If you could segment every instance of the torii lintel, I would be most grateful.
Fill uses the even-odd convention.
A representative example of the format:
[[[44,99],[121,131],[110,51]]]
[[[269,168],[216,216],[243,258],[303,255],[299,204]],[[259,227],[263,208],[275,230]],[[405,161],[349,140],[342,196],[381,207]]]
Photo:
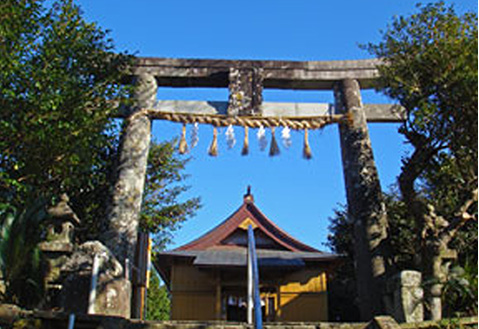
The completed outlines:
[[[303,118],[339,114],[334,104],[306,103],[289,103],[263,102],[262,95],[263,88],[299,90],[333,90],[336,83],[345,79],[357,80],[362,90],[377,86],[379,74],[377,67],[382,61],[377,59],[322,61],[294,61],[248,60],[190,59],[181,59],[140,57],[128,71],[131,76],[148,74],[155,77],[158,86],[179,87],[196,87],[229,88],[229,99],[223,102],[202,100],[190,101],[160,100],[150,112],[150,118],[161,118],[163,113],[187,114],[196,115],[255,116],[268,118],[275,117]],[[364,108],[368,122],[399,122],[404,120],[404,109],[398,105],[384,104],[365,104]]]

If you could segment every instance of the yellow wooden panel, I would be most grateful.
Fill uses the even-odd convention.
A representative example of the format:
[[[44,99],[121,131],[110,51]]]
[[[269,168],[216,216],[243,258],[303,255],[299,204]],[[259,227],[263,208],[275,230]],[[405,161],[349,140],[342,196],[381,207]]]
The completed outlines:
[[[251,218],[247,217],[242,223],[238,225],[238,228],[240,228],[244,230],[248,230],[248,226],[251,225],[253,229],[257,228],[258,226]]]
[[[280,315],[278,320],[282,322],[295,321],[328,321],[327,293],[300,293],[296,294],[292,293],[285,293],[280,295]]]
[[[216,318],[215,305],[216,307],[214,291],[213,293],[172,293],[171,308],[171,320],[215,320]]]
[[[214,296],[215,286],[216,286],[215,277],[212,273],[201,271],[194,267],[190,265],[174,265],[172,269],[171,280],[171,292],[179,291],[183,292],[188,291],[212,291]]]
[[[171,318],[174,320],[215,320],[217,317],[217,304],[216,300],[217,290],[217,285],[215,275],[210,272],[201,271],[190,265],[178,264],[173,266],[171,277],[171,292],[172,296],[171,307]]]
[[[303,270],[305,271],[296,272],[292,274],[285,277],[283,281],[283,284],[280,288],[280,292],[289,292],[293,293],[308,292],[321,292],[326,291],[326,274],[320,270]]]

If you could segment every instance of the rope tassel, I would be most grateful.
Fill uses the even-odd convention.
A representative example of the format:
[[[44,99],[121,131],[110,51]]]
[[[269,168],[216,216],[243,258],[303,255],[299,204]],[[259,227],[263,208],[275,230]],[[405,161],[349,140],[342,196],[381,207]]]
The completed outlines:
[[[311,149],[309,144],[308,135],[308,131],[307,127],[304,131],[304,139],[303,156],[304,158],[309,160],[312,158],[312,154]]]
[[[243,155],[244,156],[249,154],[249,129],[246,125],[244,128],[244,140],[243,149],[242,147],[241,155]]]
[[[277,143],[275,136],[275,127],[272,127],[271,130],[271,135],[272,135],[270,148],[269,152],[269,156],[275,156],[280,154],[280,150]]]
[[[183,124],[182,128],[182,132],[180,142],[179,140],[178,150],[180,154],[186,154],[188,150],[188,146],[186,140],[186,124]]]
[[[215,126],[213,129],[213,139],[211,144],[209,148],[208,154],[211,156],[217,156],[218,154],[217,136],[217,129]]]

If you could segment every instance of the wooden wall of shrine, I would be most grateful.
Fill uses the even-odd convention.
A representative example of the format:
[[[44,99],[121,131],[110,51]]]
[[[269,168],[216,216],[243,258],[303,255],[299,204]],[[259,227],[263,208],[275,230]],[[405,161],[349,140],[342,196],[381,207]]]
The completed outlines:
[[[236,292],[234,301],[240,304],[238,300],[246,295],[246,276],[242,282],[234,282],[223,279],[220,270],[212,271],[202,270],[188,264],[179,264],[172,267],[170,292],[171,296],[171,320],[228,320],[228,303],[232,296],[225,292],[225,288],[235,287],[234,291]],[[323,269],[315,269],[303,269],[275,280],[268,280],[262,287],[271,289],[262,289],[261,296],[265,321],[285,322],[298,321],[328,321],[327,275]]]

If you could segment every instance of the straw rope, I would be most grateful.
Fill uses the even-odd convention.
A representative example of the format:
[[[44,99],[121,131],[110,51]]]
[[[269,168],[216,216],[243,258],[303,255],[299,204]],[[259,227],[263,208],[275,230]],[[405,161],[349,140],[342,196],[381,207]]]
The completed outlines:
[[[174,113],[168,112],[159,112],[155,110],[144,109],[133,115],[146,115],[153,119],[165,120],[187,124],[195,123],[212,125],[216,127],[225,127],[231,125],[253,128],[257,128],[262,127],[269,128],[282,126],[297,130],[310,129],[319,129],[329,124],[336,123],[348,123],[348,119],[347,115],[332,115],[295,118],[291,117],[270,117],[248,116],[237,116],[233,117],[221,115],[207,114]]]

